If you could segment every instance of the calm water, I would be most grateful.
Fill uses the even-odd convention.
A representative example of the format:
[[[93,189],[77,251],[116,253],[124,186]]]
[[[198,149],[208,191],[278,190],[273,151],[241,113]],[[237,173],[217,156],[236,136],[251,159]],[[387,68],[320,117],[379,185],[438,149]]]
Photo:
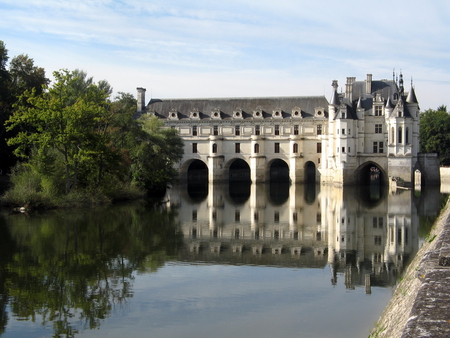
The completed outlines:
[[[366,337],[389,300],[398,277],[420,246],[443,203],[443,197],[438,190],[427,190],[419,194],[406,191],[388,192],[378,188],[362,189],[291,185],[257,185],[235,184],[172,188],[157,207],[144,202],[88,210],[60,211],[43,214],[12,214],[5,211],[0,218],[0,334],[1,338],[20,337],[244,337]]]

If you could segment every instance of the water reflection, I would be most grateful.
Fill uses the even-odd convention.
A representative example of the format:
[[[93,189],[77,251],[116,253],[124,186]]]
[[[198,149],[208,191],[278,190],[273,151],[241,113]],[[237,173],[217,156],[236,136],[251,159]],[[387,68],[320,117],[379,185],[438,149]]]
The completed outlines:
[[[339,283],[338,274],[343,273],[343,282],[350,290],[356,285],[372,285],[382,286],[395,284],[396,278],[410,259],[417,251],[420,244],[419,229],[419,210],[424,215],[437,215],[441,206],[439,190],[428,189],[425,196],[415,196],[408,190],[399,190],[388,192],[386,188],[378,186],[346,187],[320,186],[313,184],[304,185],[274,184],[255,184],[246,186],[239,182],[239,185],[209,185],[207,190],[203,188],[201,201],[180,199],[187,186],[174,187],[168,191],[167,200],[179,207],[179,219],[184,237],[184,246],[177,259],[189,262],[201,261],[215,263],[268,265],[315,268],[331,267],[330,284]]]
[[[364,284],[368,294],[371,286],[393,285],[397,276],[420,246],[420,236],[425,234],[418,219],[429,221],[424,223],[428,227],[437,215],[442,204],[439,190],[423,190],[417,196],[406,190],[378,190],[375,194],[362,187],[335,188],[331,186],[277,184],[246,184],[242,181],[229,184],[181,186],[170,188],[159,207],[141,203],[84,210],[54,212],[43,215],[0,214],[0,334],[8,335],[8,322],[14,320],[14,329],[21,327],[18,321],[35,321],[42,330],[34,329],[33,336],[47,336],[50,329],[55,337],[74,337],[84,329],[99,328],[104,320],[112,315],[117,308],[122,308],[135,294],[134,285],[137,275],[156,272],[168,262],[182,262],[186,268],[203,263],[214,265],[247,265],[263,267],[318,268],[330,267],[326,285],[344,285],[347,290]],[[167,302],[163,296],[158,308]],[[315,292],[312,284],[306,292]],[[168,288],[167,293],[171,295],[176,291]],[[147,295],[151,290],[145,289]]]

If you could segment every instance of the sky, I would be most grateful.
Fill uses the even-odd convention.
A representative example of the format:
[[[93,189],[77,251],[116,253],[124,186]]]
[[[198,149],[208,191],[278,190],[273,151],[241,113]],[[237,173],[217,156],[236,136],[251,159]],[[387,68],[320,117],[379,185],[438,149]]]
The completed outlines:
[[[10,58],[25,53],[52,78],[52,72],[62,69],[82,69],[96,81],[107,80],[116,92],[136,93],[136,87],[146,87],[146,98],[189,98],[295,96],[325,95],[329,101],[332,92],[331,81],[337,79],[341,88],[345,88],[346,77],[354,77],[358,80],[365,80],[367,74],[373,74],[373,79],[393,79],[393,72],[403,74],[407,92],[413,83],[421,109],[435,109],[442,104],[450,106],[450,0],[399,0],[395,1],[327,0],[228,0],[224,1],[188,0],[0,0],[0,39],[5,43]]]

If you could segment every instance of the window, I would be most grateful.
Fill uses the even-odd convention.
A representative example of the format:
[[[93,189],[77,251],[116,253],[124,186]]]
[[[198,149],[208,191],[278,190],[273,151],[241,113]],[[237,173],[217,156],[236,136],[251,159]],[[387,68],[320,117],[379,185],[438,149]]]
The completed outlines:
[[[240,235],[240,230],[239,229],[235,229],[235,234],[234,235],[235,239],[239,239]]]
[[[319,142],[317,144],[317,153],[322,153],[322,144],[323,143]]]
[[[197,143],[193,143],[192,146],[192,151],[193,153],[197,153],[198,151],[197,147]]]
[[[240,143],[235,143],[235,153],[240,153]]]
[[[259,153],[259,145],[260,144],[256,143],[254,145],[254,153]]]
[[[294,125],[294,135],[299,135],[299,126],[298,125]]]
[[[275,132],[275,135],[280,135],[280,126],[278,125],[273,126],[276,128],[274,128]]]
[[[402,127],[399,127],[398,130],[398,143],[400,143],[400,145],[403,141],[402,137],[403,135],[403,131]]]
[[[374,245],[380,246],[381,244],[382,246],[382,237],[380,236],[374,236]]]
[[[345,153],[345,147],[342,147],[342,153]]]
[[[213,135],[218,135],[218,126],[214,126],[213,129]]]
[[[382,124],[375,124],[375,133],[382,133]]]
[[[240,210],[235,210],[235,222],[240,222]]]
[[[274,146],[274,152],[276,153],[280,153],[280,143],[275,143]]]
[[[279,213],[280,212],[276,211],[274,213],[274,223],[279,223]]]
[[[260,125],[255,125],[255,135],[260,135]]]
[[[192,134],[193,136],[197,136],[197,126],[192,126]]]
[[[409,131],[408,127],[406,127],[405,136],[405,144],[408,144],[409,142]]]
[[[374,114],[376,116],[382,116],[382,106],[375,106],[374,109],[375,109]]]
[[[192,221],[195,222],[197,221],[197,210],[193,210],[192,213]]]
[[[317,135],[322,135],[322,125],[317,125]]]
[[[384,151],[384,143],[382,142],[373,142],[373,153],[383,153]]]
[[[299,144],[295,143],[293,145],[293,153],[298,153],[298,145]]]
[[[341,113],[341,118],[344,119],[346,119],[346,113],[344,112]]]
[[[217,153],[217,145],[215,142],[212,146],[212,153],[215,153],[213,154]]]
[[[342,135],[346,135],[344,134],[346,133],[344,127],[342,130]]]
[[[235,135],[238,136],[240,135],[240,126],[235,126]]]
[[[297,212],[293,212],[292,216],[293,222],[297,222],[298,220],[298,216]]]

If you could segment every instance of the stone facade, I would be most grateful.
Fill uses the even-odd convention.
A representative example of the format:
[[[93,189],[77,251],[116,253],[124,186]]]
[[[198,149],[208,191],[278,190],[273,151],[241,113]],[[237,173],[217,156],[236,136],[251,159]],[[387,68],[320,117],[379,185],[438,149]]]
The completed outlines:
[[[166,127],[177,129],[185,144],[184,155],[178,166],[181,178],[187,178],[192,167],[201,168],[210,182],[227,181],[247,172],[252,182],[266,182],[277,178],[277,173],[286,173],[293,184],[311,181],[318,183],[344,185],[361,183],[374,178],[386,183],[391,179],[406,185],[413,185],[416,170],[420,171],[429,183],[439,183],[438,158],[428,157],[423,161],[419,161],[419,107],[413,86],[407,94],[404,90],[402,74],[399,79],[374,81],[369,73],[364,81],[358,81],[353,77],[348,77],[344,93],[338,93],[338,84],[336,80],[332,82],[332,94],[329,102],[324,96],[249,98],[192,99],[153,99],[145,106],[145,88],[138,88],[138,108],[137,117],[143,114],[152,114],[164,120]]]

